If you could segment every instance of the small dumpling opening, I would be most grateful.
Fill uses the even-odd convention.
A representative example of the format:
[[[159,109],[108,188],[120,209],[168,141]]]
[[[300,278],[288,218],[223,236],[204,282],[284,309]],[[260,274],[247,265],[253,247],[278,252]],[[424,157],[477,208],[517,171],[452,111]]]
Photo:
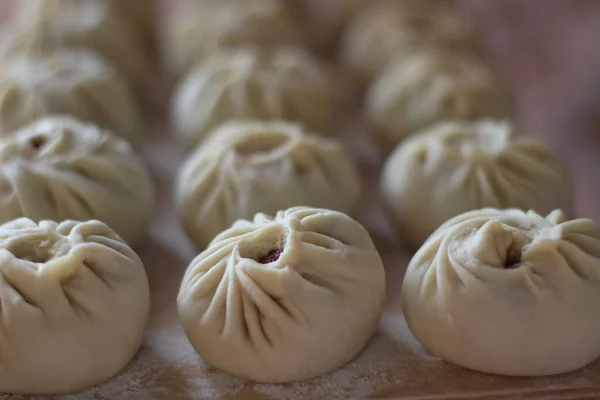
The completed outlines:
[[[278,260],[283,251],[280,249],[274,249],[269,251],[269,252],[255,261],[259,262],[261,264],[268,264],[274,262]]]
[[[29,240],[21,241],[12,246],[8,249],[16,258],[36,263],[46,263],[55,257],[56,245],[57,244],[54,240],[48,239]]]
[[[35,150],[39,150],[43,148],[47,142],[47,138],[44,136],[39,135],[34,137],[29,140],[29,146]]]
[[[258,263],[263,264],[268,264],[273,263],[279,260],[285,249],[287,236],[282,227],[274,226],[270,229],[266,229],[257,236],[250,238],[247,242],[240,245],[239,253],[240,257],[253,260]]]
[[[258,136],[251,136],[239,142],[235,146],[235,150],[237,154],[243,157],[247,157],[262,154],[270,153],[283,146],[287,143],[289,139],[288,136],[282,133],[270,133],[270,134]]]
[[[520,244],[514,242],[508,247],[504,266],[506,269],[517,268],[521,262],[522,254],[522,250]]]

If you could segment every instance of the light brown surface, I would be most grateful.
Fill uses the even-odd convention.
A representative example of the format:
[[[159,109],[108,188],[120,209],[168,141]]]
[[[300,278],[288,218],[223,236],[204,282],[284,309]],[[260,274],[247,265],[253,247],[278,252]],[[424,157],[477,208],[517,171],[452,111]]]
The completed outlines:
[[[189,344],[178,322],[175,301],[179,283],[185,269],[194,252],[178,225],[171,200],[172,179],[183,155],[183,150],[174,141],[164,124],[164,104],[160,109],[148,111],[154,127],[144,149],[159,185],[160,209],[154,222],[149,240],[139,251],[148,271],[152,293],[152,316],[143,346],[138,355],[121,375],[109,382],[77,395],[47,398],[110,400],[186,400],[223,398],[228,399],[340,399],[364,397],[379,399],[385,398],[438,399],[567,399],[600,398],[600,362],[574,373],[553,377],[531,379],[499,377],[472,372],[443,362],[427,354],[408,331],[400,310],[399,291],[402,275],[411,255],[402,250],[399,240],[391,232],[381,211],[377,197],[377,178],[383,158],[368,140],[352,112],[344,120],[349,121],[339,128],[360,162],[366,182],[364,207],[360,219],[370,230],[385,261],[388,276],[388,305],[377,333],[363,352],[356,360],[329,375],[309,381],[282,385],[253,384],[222,373],[203,363]],[[24,400],[32,397],[0,395],[0,400]],[[167,101],[167,95],[158,97]]]

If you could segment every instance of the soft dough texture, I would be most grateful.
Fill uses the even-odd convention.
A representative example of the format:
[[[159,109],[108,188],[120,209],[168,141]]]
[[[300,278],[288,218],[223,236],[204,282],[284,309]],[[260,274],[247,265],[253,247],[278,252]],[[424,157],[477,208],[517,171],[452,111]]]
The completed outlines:
[[[287,123],[240,122],[225,124],[213,132],[205,144],[197,149],[184,164],[178,176],[176,199],[185,229],[199,248],[204,248],[217,234],[226,229],[239,218],[251,218],[258,212],[273,214],[280,210],[299,205],[328,208],[347,213],[354,211],[360,199],[360,180],[352,162],[340,143],[336,141],[309,135],[298,125]]]
[[[334,370],[355,357],[373,333],[379,320],[385,295],[385,277],[382,262],[367,232],[361,225],[344,214],[326,210],[299,207],[280,212],[274,218],[258,213],[253,222],[242,220],[216,238],[208,249],[193,260],[184,277],[178,297],[178,308],[182,324],[192,344],[205,361],[231,374],[260,382],[285,382],[312,378]]]
[[[410,58],[415,51],[424,48],[436,48],[455,49],[479,52],[478,45],[473,33],[471,24],[458,7],[448,0],[385,0],[373,1],[352,19],[345,32],[342,42],[342,58],[346,65],[357,74],[368,79],[373,78],[396,59]]]
[[[119,3],[134,1],[128,0],[19,0],[20,10],[13,22],[2,34],[3,38],[0,44],[0,54],[3,58],[21,54],[36,56],[58,48],[85,48],[98,52],[116,65],[121,73],[138,86],[146,83],[151,70],[148,60],[148,55],[142,41],[125,16]]]
[[[373,84],[367,95],[367,112],[368,118],[385,144],[392,148],[412,133],[427,128],[437,122],[448,120],[475,120],[481,118],[504,118],[510,115],[510,103],[507,94],[495,79],[494,74],[479,60],[460,53],[454,53],[443,51],[422,51],[414,54],[410,57],[390,66]]]
[[[318,134],[329,134],[333,126],[334,112],[334,94],[327,73],[318,60],[302,50],[293,48],[283,48],[270,51],[255,49],[246,49],[213,55],[194,69],[182,83],[177,91],[173,102],[172,119],[176,131],[187,143],[194,144],[200,142],[214,128],[224,122],[236,119],[251,119],[284,120],[302,123]]]
[[[46,219],[60,221],[68,219],[81,220],[98,219],[108,224],[131,245],[137,244],[145,234],[154,210],[155,193],[152,181],[142,159],[136,155],[127,142],[93,125],[84,123],[69,117],[54,117],[41,120],[18,131],[13,135],[0,140],[0,223],[20,217],[27,217],[37,221]]]
[[[295,46],[304,44],[300,27],[286,1],[274,0],[199,0],[184,2],[174,7],[174,13],[167,24],[164,48],[167,63],[176,74],[182,75],[197,63],[216,51],[249,46],[269,47],[282,46]]]
[[[0,226],[0,313],[3,328],[0,332],[0,392],[39,394],[73,393],[103,382],[121,371],[138,351],[149,314],[149,289],[144,267],[136,254],[106,225],[98,221],[81,222],[67,221],[59,223],[44,220],[38,224],[24,217]]]
[[[410,263],[402,288],[402,307],[410,330],[431,353],[456,364],[483,372],[506,375],[535,376],[563,373],[583,367],[600,356],[600,323],[598,307],[600,300],[600,236],[594,222],[584,219],[567,221],[561,211],[555,211],[545,219],[536,213],[513,210],[504,211],[485,209],[464,214],[447,223],[429,238]]]
[[[549,148],[542,143],[528,138],[516,136],[509,122],[483,121],[474,123],[447,122],[415,135],[397,148],[387,161],[382,175],[381,188],[384,201],[404,239],[414,248],[418,248],[437,227],[447,220],[464,212],[485,207],[533,209],[545,215],[557,207],[571,213],[574,201],[574,190],[571,175],[565,163]]]
[[[95,53],[83,50],[74,51],[68,50],[59,50],[42,57],[17,57],[3,63],[0,67],[0,134],[5,135],[44,116],[65,114],[72,115],[86,121],[92,122],[112,131],[133,143],[139,142],[142,134],[142,126],[141,113],[134,93],[112,65]]]

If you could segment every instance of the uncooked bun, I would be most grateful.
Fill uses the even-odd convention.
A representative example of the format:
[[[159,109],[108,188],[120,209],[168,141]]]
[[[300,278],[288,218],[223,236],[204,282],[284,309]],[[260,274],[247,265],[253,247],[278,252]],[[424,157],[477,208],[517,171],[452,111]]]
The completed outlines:
[[[304,44],[301,31],[291,10],[284,0],[202,0],[183,2],[175,6],[172,17],[168,20],[164,48],[167,63],[176,75],[182,75],[209,55],[217,51],[249,46],[266,47],[295,46]]]
[[[447,0],[384,0],[374,1],[352,19],[345,31],[342,41],[342,58],[346,65],[359,76],[368,79],[374,78],[396,59],[404,59],[409,57],[416,51],[423,48],[457,49],[463,51],[479,52],[470,22],[457,6]]]
[[[41,120],[23,128],[0,142],[0,223],[20,217],[27,217],[36,221],[48,219],[58,221],[69,219],[84,221],[95,219],[105,222],[131,245],[138,244],[145,235],[154,210],[155,195],[152,182],[144,163],[127,142],[93,125],[84,123],[69,117],[52,117]]]
[[[474,123],[447,122],[415,135],[397,148],[385,165],[381,183],[383,199],[404,240],[414,248],[418,248],[435,229],[447,220],[464,212],[485,207],[534,209],[543,215],[557,208],[561,208],[567,212],[572,212],[574,200],[572,177],[566,165],[556,153],[542,143],[514,135],[512,123],[495,121],[482,121]]]
[[[176,198],[182,221],[186,230],[199,248],[205,248],[216,235],[229,227],[239,218],[251,218],[258,212],[273,214],[280,210],[299,205],[327,208],[349,213],[354,212],[360,199],[360,184],[358,175],[350,158],[340,143],[336,141],[309,135],[299,126],[289,123],[240,122],[226,124],[215,130],[205,144],[199,147],[184,164],[178,176]]]
[[[172,112],[172,120],[176,133],[189,144],[199,143],[208,133],[219,125],[230,120],[243,119],[284,120],[302,123],[317,134],[330,134],[334,121],[334,98],[333,89],[327,72],[317,59],[302,50],[294,48],[283,48],[275,50],[263,50],[251,48],[229,52],[214,54],[196,67],[181,83],[175,94]]]
[[[208,249],[193,260],[185,274],[178,297],[178,309],[182,324],[193,346],[206,362],[231,374],[260,382],[286,382],[312,378],[334,370],[355,357],[376,329],[381,313],[385,296],[385,276],[382,262],[368,233],[360,224],[343,214],[327,210],[299,207],[280,212],[273,218],[260,213],[251,221],[241,220],[214,240]]]
[[[368,118],[384,144],[392,148],[409,135],[441,121],[450,120],[474,120],[482,118],[505,118],[511,114],[511,104],[506,92],[499,83],[490,69],[478,59],[463,54],[444,51],[422,51],[415,54],[390,66],[372,85],[367,95],[367,112]]]
[[[149,313],[149,289],[144,267],[136,254],[106,225],[98,221],[79,222],[67,221],[59,223],[44,220],[39,224],[24,218],[0,225],[0,315],[2,320],[0,366],[0,392],[27,394],[55,394],[76,392],[108,380],[122,370],[139,350]]]
[[[600,320],[597,313],[600,300],[600,233],[592,221],[584,219],[568,221],[559,210],[545,218],[534,212],[485,209],[466,213],[447,223],[432,235],[410,262],[402,288],[402,307],[408,326],[417,339],[433,354],[461,366],[488,373],[521,376],[538,376],[563,373],[582,368],[600,356]]]
[[[112,131],[133,143],[138,143],[142,135],[142,120],[139,105],[132,90],[112,65],[95,53],[84,50],[70,50],[62,49],[50,53],[42,57],[18,57],[5,61],[0,67],[0,134],[5,135],[44,116],[65,114],[71,115],[96,124]]]
[[[151,67],[146,49],[143,42],[138,34],[128,21],[121,8],[116,5],[122,2],[130,2],[134,0],[23,0],[18,15],[2,34],[0,45],[0,57],[7,58],[16,55],[36,56],[60,48],[90,49],[99,53],[116,65],[120,72],[139,87],[147,83],[151,72]]]

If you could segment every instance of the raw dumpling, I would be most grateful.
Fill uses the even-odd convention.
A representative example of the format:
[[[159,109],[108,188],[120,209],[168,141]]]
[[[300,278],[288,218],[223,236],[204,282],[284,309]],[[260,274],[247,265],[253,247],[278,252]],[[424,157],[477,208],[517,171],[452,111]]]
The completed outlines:
[[[447,220],[464,212],[485,207],[533,209],[545,215],[557,207],[571,213],[573,207],[574,193],[571,174],[558,155],[542,143],[523,137],[515,136],[511,123],[495,121],[482,121],[477,123],[453,122],[442,123],[424,132],[415,135],[397,148],[385,165],[381,183],[383,199],[403,237],[413,248],[418,248],[437,227]]]
[[[453,363],[487,373],[522,376],[537,376],[564,373],[583,367],[600,356],[600,321],[598,309],[600,302],[600,235],[595,223],[585,219],[567,221],[561,211],[552,212],[546,219],[531,211],[483,209],[467,213],[447,223],[432,235],[411,261],[402,286],[402,306],[409,328],[418,340],[433,354]]]
[[[93,125],[84,123],[69,117],[52,117],[41,120],[18,131],[14,135],[0,139],[0,223],[20,217],[26,217],[36,221],[48,219],[58,221],[69,219],[85,221],[95,219],[105,222],[131,245],[137,244],[145,235],[154,210],[155,195],[152,181],[142,159],[136,155],[127,142]]]
[[[241,220],[214,240],[208,249],[194,259],[185,274],[178,297],[178,308],[182,324],[193,346],[206,362],[231,374],[260,382],[285,382],[312,378],[334,370],[355,357],[376,329],[382,310],[385,293],[385,276],[382,262],[368,233],[360,224],[343,214],[327,210],[299,207],[280,212],[273,218],[259,213],[252,222]]]
[[[176,132],[190,144],[197,144],[212,130],[222,123],[235,119],[256,119],[285,120],[302,123],[315,132],[321,134],[329,134],[333,126],[334,114],[334,94],[327,73],[315,58],[299,49],[289,48],[282,48],[270,51],[247,49],[213,55],[195,68],[181,84],[175,95],[173,106],[173,122]]]
[[[471,24],[452,1],[442,0],[385,0],[374,1],[353,19],[346,29],[342,43],[342,57],[346,65],[357,74],[368,79],[373,78],[384,70],[392,61],[409,57],[418,49],[427,48],[444,48],[478,52],[478,46],[473,33]]]
[[[10,134],[15,130],[44,116],[62,114],[68,114],[96,124],[112,131],[133,143],[139,142],[142,132],[142,123],[139,105],[131,89],[111,64],[95,53],[83,50],[58,50],[43,57],[17,57],[4,62],[0,67],[0,134],[5,135]]]
[[[150,73],[148,58],[143,42],[116,5],[121,2],[131,2],[132,0],[24,0],[16,19],[3,33],[3,39],[0,45],[0,54],[5,58],[17,55],[36,56],[60,48],[86,48],[97,52],[115,64],[121,73],[139,86],[146,82]]]
[[[367,101],[367,110],[368,118],[385,144],[392,148],[412,133],[427,128],[437,122],[454,119],[461,120],[474,120],[482,118],[504,118],[510,115],[510,106],[507,94],[498,84],[490,70],[476,58],[470,58],[463,54],[437,51],[426,51],[414,55],[391,66],[375,81],[369,91]]]
[[[28,219],[22,218],[0,226],[0,314],[2,322],[0,333],[0,392],[31,394],[56,394],[77,392],[107,380],[122,370],[136,354],[141,343],[149,312],[149,289],[144,267],[136,254],[106,225],[98,221],[80,222],[70,221],[60,222],[43,221],[38,224]]]
[[[165,44],[166,61],[177,75],[183,75],[197,63],[216,51],[249,46],[270,47],[303,45],[301,29],[296,23],[294,16],[284,0],[197,0],[182,3],[174,8],[174,13],[167,25]]]
[[[251,218],[258,212],[273,214],[282,209],[300,205],[328,208],[347,213],[354,211],[360,199],[360,181],[351,159],[337,141],[309,135],[298,125],[287,123],[240,122],[226,124],[215,130],[205,144],[197,149],[184,164],[178,176],[176,198],[182,221],[188,233],[199,248],[204,248],[219,233],[241,218]]]

